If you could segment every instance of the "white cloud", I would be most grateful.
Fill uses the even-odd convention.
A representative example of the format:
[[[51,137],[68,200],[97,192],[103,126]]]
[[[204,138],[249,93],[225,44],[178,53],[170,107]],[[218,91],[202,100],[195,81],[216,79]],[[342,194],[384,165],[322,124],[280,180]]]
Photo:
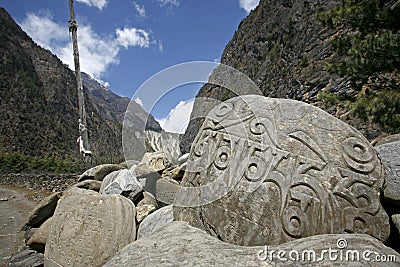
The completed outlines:
[[[56,42],[69,42],[68,34],[68,30],[66,24],[64,27],[54,22],[52,15],[48,12],[41,12],[42,13],[40,16],[32,13],[28,13],[25,19],[21,24],[21,28],[30,36],[33,38],[36,43],[45,48],[51,50],[51,46]]]
[[[171,110],[167,118],[157,119],[163,129],[168,132],[180,133],[183,134],[186,130],[187,127],[190,120],[190,116],[193,108],[194,100],[190,100],[186,101],[181,101],[176,107]]]
[[[78,41],[80,58],[81,70],[87,73],[97,79],[99,79],[109,66],[113,64],[119,64],[118,54],[120,49],[117,43],[112,38],[100,36],[92,30],[90,26],[81,26],[78,30]],[[72,48],[70,44],[66,46],[53,48],[52,51],[57,54],[59,58],[73,69],[74,63]]]
[[[178,7],[180,4],[179,0],[158,0],[158,3],[159,1],[161,7],[168,6],[166,5]]]
[[[93,6],[96,7],[101,10],[107,5],[107,0],[77,0],[75,1],[80,2],[85,4],[89,6]]]
[[[125,28],[123,29],[118,29],[116,30],[117,40],[116,38],[117,43],[125,48],[127,48],[130,46],[149,47],[150,44],[149,33],[144,30],[140,29],[132,28]]]
[[[145,8],[142,4],[142,6],[135,2],[133,2],[133,4],[135,8],[137,13],[138,13],[139,17],[144,18],[146,17],[146,13]]]
[[[126,27],[122,29],[116,29],[114,36],[101,36],[97,33],[88,25],[80,25],[78,29],[78,40],[81,68],[82,71],[87,73],[97,80],[101,80],[101,77],[110,65],[115,64],[119,64],[118,54],[122,48],[128,49],[130,47],[148,47],[158,42],[151,40],[150,33],[142,29],[139,29]],[[68,27],[66,23],[62,24],[56,23],[50,13],[41,11],[39,14],[28,13],[24,21],[20,24],[23,30],[37,43],[44,48],[48,49],[55,54],[66,64],[72,69],[74,69],[74,65],[72,47],[69,36]]]
[[[138,97],[133,100],[143,108],[143,103],[142,99],[141,99]]]
[[[247,11],[248,13],[252,10],[256,8],[258,5],[260,0],[239,0],[239,3],[240,7]]]

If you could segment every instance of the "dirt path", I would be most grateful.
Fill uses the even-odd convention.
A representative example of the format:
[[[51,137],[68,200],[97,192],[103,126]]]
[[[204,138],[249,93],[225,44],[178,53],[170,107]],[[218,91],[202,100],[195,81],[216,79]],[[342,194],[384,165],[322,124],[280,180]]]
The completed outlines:
[[[14,254],[20,247],[24,245],[23,238],[23,232],[19,231],[25,222],[29,215],[29,213],[35,206],[38,201],[48,194],[48,192],[33,190],[29,190],[12,186],[0,185],[0,266],[5,266],[7,263],[10,255]]]

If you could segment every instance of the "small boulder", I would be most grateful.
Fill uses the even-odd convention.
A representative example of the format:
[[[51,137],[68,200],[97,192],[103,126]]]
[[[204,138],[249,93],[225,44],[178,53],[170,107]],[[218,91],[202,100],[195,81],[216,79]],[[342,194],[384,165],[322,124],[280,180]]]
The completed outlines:
[[[371,144],[375,147],[381,146],[381,145],[389,143],[394,142],[400,141],[400,134],[392,134],[394,135],[389,135],[378,139],[371,142]]]
[[[378,153],[383,164],[385,168],[387,175],[386,185],[384,188],[384,198],[400,203],[400,140],[395,142],[391,142],[380,145],[375,148]]]
[[[138,202],[137,207],[141,206],[142,205],[152,205],[158,208],[158,203],[154,196],[150,193],[145,191],[143,191],[143,199]]]
[[[160,175],[164,178],[167,178],[172,179],[177,181],[181,181],[184,175],[186,166],[186,163],[185,163],[180,166],[173,166],[163,171],[162,175]]]
[[[171,164],[165,156],[166,155],[162,152],[158,151],[159,152],[153,152],[151,153],[149,152],[144,155],[139,165],[146,164],[150,170],[161,172],[167,168],[171,166]]]
[[[173,214],[173,210],[172,205],[168,205],[154,212],[146,217],[139,226],[138,231],[138,239],[140,238],[149,236],[157,232],[168,224],[174,220]]]
[[[119,164],[102,164],[104,165],[99,165],[87,170],[81,175],[80,176],[78,182],[80,182],[86,180],[94,180],[101,181],[110,173],[124,168]]]
[[[33,227],[40,227],[42,224],[44,222],[52,216],[53,216],[58,201],[62,195],[63,194],[59,192],[55,192],[48,196],[38,203],[31,213],[27,221],[22,228],[23,232]]]
[[[140,223],[146,217],[151,213],[158,209],[158,203],[154,196],[150,193],[145,191],[142,192],[142,197],[143,197],[138,203],[136,206],[136,210],[137,214],[136,215],[137,222]]]
[[[391,218],[398,231],[398,236],[400,233],[400,214],[395,214],[391,216]]]
[[[181,165],[187,162],[188,159],[190,154],[189,153],[185,153],[187,154],[182,155],[178,160],[179,165]]]
[[[113,172],[106,176],[101,186],[100,193],[105,194],[121,194],[125,196],[134,201],[138,194],[143,191],[143,187],[141,183],[137,179],[136,177],[132,175],[131,171],[127,169],[117,171]]]
[[[38,267],[43,266],[44,262],[44,255],[28,248],[24,248],[24,249],[15,254],[11,259],[8,265],[8,267],[27,267],[25,266],[34,267]]]
[[[85,180],[73,185],[73,186],[78,188],[95,191],[95,192],[99,192],[101,187],[102,183],[101,181],[93,180]]]
[[[30,248],[39,252],[43,252],[44,251],[48,236],[50,232],[51,222],[52,224],[52,218],[50,218],[44,222],[33,234],[28,240],[26,243]]]
[[[138,223],[141,223],[148,215],[157,210],[157,209],[154,205],[144,204],[145,205],[137,206],[136,209],[136,219]]]

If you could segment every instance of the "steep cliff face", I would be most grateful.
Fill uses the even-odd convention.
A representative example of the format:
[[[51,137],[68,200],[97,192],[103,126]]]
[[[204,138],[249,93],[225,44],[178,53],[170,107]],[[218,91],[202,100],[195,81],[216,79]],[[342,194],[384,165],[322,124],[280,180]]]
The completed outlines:
[[[102,85],[86,73],[82,73],[82,80],[84,88],[88,91],[88,95],[92,102],[96,110],[101,115],[108,120],[115,121],[123,123],[126,110],[130,102],[129,98],[117,95],[107,88]],[[132,102],[130,107],[133,111],[134,117],[134,124],[137,129],[144,129],[145,126],[147,131],[148,130],[159,132],[162,130],[159,124],[152,115],[147,113],[140,105],[135,102]]]
[[[346,29],[334,29],[323,26],[317,15],[340,5],[343,1],[329,0],[310,0],[306,1],[288,0],[261,0],[259,6],[246,18],[241,22],[237,31],[223,52],[221,63],[231,66],[241,71],[254,81],[259,87],[263,95],[271,97],[295,99],[320,106],[332,114],[336,115],[345,113],[338,104],[334,107],[324,105],[317,97],[319,92],[328,92],[353,96],[357,94],[351,85],[350,77],[340,77],[336,74],[328,71],[326,66],[341,60],[341,56],[336,53],[331,44],[331,40],[344,33]],[[359,129],[371,140],[382,133],[382,129],[377,125],[366,123],[352,116],[343,116],[342,119]],[[206,84],[199,92],[198,97],[214,98],[223,101],[235,96],[228,90],[214,85]],[[195,119],[190,122],[181,146],[183,151],[187,152],[203,120]],[[206,115],[212,106],[197,103],[193,114]]]
[[[0,7],[0,119],[1,123],[0,132],[0,156],[9,153],[15,153],[27,156],[40,158],[55,157],[62,160],[69,159],[79,161],[79,147],[77,143],[78,131],[78,116],[75,74],[55,56],[48,51],[36,45],[22,30],[5,10]],[[89,84],[85,82],[85,100],[90,141],[95,163],[110,162],[117,162],[123,160],[121,137],[121,121],[129,100],[115,95],[110,91],[103,91],[95,87],[95,80]],[[158,122],[153,121],[153,128],[159,128]],[[138,120],[142,124],[146,123]]]

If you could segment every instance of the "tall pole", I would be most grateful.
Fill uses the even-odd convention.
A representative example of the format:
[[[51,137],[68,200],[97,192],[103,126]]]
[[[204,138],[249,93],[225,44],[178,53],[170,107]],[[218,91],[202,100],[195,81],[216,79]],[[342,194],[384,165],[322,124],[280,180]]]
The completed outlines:
[[[75,15],[74,11],[73,0],[69,0],[70,17],[69,24],[69,30],[72,34],[73,50],[77,88],[78,103],[79,121],[79,131],[80,135],[78,140],[80,148],[80,152],[84,158],[86,163],[91,154],[86,119],[86,114],[84,100],[84,94],[81,75],[80,68],[79,56],[77,35],[77,31],[78,25],[75,19]]]

